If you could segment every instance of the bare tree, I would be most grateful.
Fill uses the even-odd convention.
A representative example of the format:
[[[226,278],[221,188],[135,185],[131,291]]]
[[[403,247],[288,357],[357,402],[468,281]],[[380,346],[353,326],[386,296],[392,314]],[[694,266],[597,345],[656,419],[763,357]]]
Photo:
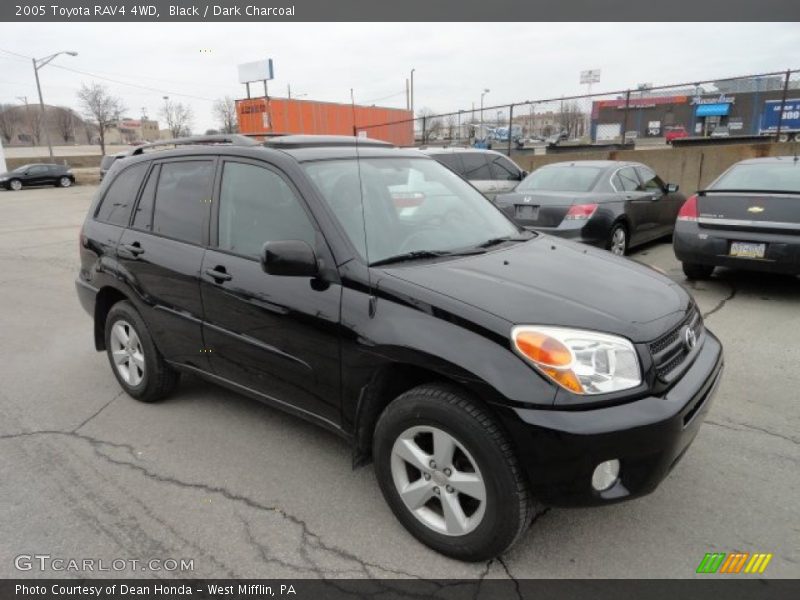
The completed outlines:
[[[231,96],[226,96],[215,101],[212,109],[215,117],[220,126],[220,133],[234,133],[238,132],[238,126],[235,100]]]
[[[423,143],[427,143],[429,141],[443,129],[443,121],[441,117],[436,116],[433,110],[424,106],[417,113],[417,117],[421,120],[422,134],[422,139]]]
[[[575,101],[563,103],[557,116],[557,120],[561,127],[562,131],[566,131],[570,138],[581,137],[585,126],[586,115],[581,110],[580,105]]]
[[[446,125],[447,135],[448,139],[454,139],[454,133],[456,132],[457,124],[457,120],[455,115],[449,115],[446,119]]]
[[[60,136],[64,142],[69,142],[70,140],[74,140],[75,132],[76,116],[71,109],[63,107],[59,107],[55,109],[55,122]]]
[[[10,143],[23,123],[23,117],[21,112],[16,105],[9,104],[0,104],[0,134],[6,143]]]
[[[39,144],[42,133],[42,112],[39,106],[30,106],[26,105],[26,115],[27,127],[31,137],[32,145],[38,146]]]
[[[106,87],[100,84],[93,83],[89,85],[82,84],[78,93],[78,97],[87,120],[95,127],[98,134],[101,153],[105,155],[105,138],[106,132],[111,125],[116,122],[118,115],[125,110],[120,99],[112,96],[108,91]]]
[[[173,138],[190,135],[193,116],[191,107],[179,102],[174,102],[167,99],[164,106],[161,110],[161,115],[164,119]]]

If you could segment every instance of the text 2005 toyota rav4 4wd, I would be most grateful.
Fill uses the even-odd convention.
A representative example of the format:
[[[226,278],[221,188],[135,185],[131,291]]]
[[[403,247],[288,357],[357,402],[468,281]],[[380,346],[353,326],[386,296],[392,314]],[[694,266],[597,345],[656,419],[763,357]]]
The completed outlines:
[[[518,228],[476,190],[445,167],[419,152],[351,138],[288,136],[260,144],[236,137],[178,142],[175,149],[148,152],[116,161],[97,194],[81,232],[78,295],[94,321],[95,347],[107,352],[113,373],[129,396],[150,403],[173,390],[181,372],[193,373],[286,410],[341,434],[352,444],[357,463],[372,458],[382,492],[398,519],[419,540],[444,554],[466,560],[482,560],[505,551],[528,527],[537,504],[560,506],[603,505],[647,494],[668,474],[696,436],[722,371],[722,349],[687,292],[658,272],[603,251]]]

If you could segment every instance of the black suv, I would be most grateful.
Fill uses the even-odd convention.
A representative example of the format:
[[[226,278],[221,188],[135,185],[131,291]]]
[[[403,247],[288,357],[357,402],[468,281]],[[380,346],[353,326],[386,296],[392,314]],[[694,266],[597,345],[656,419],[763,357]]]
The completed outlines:
[[[176,385],[181,372],[194,373],[337,431],[352,444],[357,465],[372,458],[382,493],[398,518],[415,537],[444,554],[467,560],[482,560],[505,551],[528,527],[537,503],[560,506],[603,505],[651,493],[684,453],[698,431],[722,371],[722,351],[686,290],[652,269],[598,250],[519,228],[464,180],[423,153],[356,138],[288,136],[261,144],[234,136],[212,145],[178,141],[176,150],[144,152],[116,162],[99,190],[81,232],[78,296],[94,321],[94,346],[107,353],[113,373],[129,396],[148,402],[165,397]],[[404,202],[411,193],[423,200],[410,211]]]

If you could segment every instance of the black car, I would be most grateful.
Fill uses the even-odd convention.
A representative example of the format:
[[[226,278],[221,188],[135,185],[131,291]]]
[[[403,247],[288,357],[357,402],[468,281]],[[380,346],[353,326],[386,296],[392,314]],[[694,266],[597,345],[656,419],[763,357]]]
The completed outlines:
[[[497,195],[496,202],[499,208],[520,225],[610,250],[613,254],[624,255],[629,248],[664,237],[672,234],[678,212],[685,199],[678,191],[678,185],[664,183],[652,169],[639,163],[615,161],[573,161],[547,165],[534,170],[511,194]]]
[[[183,373],[195,374],[300,416],[342,435],[352,446],[356,465],[373,459],[379,485],[394,514],[415,537],[444,554],[466,560],[483,560],[501,553],[526,531],[538,503],[560,506],[605,505],[650,493],[684,454],[697,433],[722,373],[723,353],[686,290],[654,270],[597,250],[520,228],[455,173],[420,152],[354,138],[287,136],[259,145],[243,137],[227,145],[184,145],[118,161],[102,184],[81,231],[78,297],[94,321],[94,347],[106,352],[114,375],[127,394],[147,403],[167,396]],[[425,197],[417,211],[397,207],[392,193],[417,187]]]
[[[744,160],[733,165],[704,190],[689,198],[679,212],[674,238],[674,254],[682,263],[684,272],[689,279],[709,278],[716,266],[796,275],[800,273],[800,158],[791,156]]]
[[[75,178],[73,172],[68,166],[55,164],[42,164],[36,163],[21,166],[11,171],[0,174],[0,186],[4,187],[9,190],[17,191],[25,187],[34,186],[53,185],[61,187],[69,187],[75,183]]]

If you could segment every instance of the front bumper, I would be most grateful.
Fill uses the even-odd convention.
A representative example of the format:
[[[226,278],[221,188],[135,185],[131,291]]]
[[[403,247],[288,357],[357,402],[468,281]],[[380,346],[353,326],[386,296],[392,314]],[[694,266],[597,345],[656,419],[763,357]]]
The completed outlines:
[[[681,262],[787,274],[800,274],[800,235],[756,232],[750,232],[743,230],[729,230],[701,227],[696,223],[678,222],[675,229],[673,244],[675,255]],[[766,243],[766,252],[764,258],[757,259],[733,257],[729,256],[731,241],[740,241],[762,243]]]
[[[695,437],[709,407],[720,379],[723,367],[722,344],[708,331],[704,346],[687,372],[662,396],[651,396],[625,404],[588,410],[550,410],[507,408],[501,411],[501,417],[515,444],[521,464],[527,475],[533,496],[545,504],[555,506],[585,506],[607,504],[644,495],[654,490],[683,455]],[[591,485],[592,472],[600,462],[618,459],[621,465],[619,479],[610,489],[598,493]]]

